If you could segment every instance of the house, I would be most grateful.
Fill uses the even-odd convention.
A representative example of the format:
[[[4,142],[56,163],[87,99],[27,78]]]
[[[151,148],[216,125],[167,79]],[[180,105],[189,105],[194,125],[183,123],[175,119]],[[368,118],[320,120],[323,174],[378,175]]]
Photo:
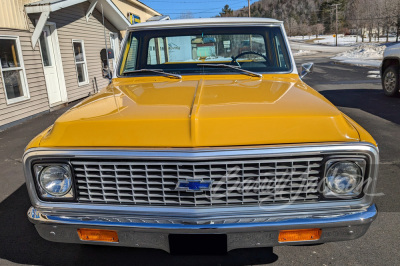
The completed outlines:
[[[118,8],[128,19],[131,24],[139,23],[141,22],[145,22],[150,18],[156,16],[161,16],[161,14],[143,3],[137,0],[113,0],[113,1]]]
[[[111,69],[115,66],[122,38],[121,34],[130,24],[126,14],[119,10],[112,0],[0,0],[2,5],[0,12],[0,130],[26,119],[64,106],[70,102],[81,99],[107,86],[109,80],[103,76],[107,71],[107,60],[104,53],[106,47],[114,49],[115,58],[108,61]],[[132,8],[132,12],[146,18],[146,16]],[[148,17],[153,16],[154,12],[149,12]]]

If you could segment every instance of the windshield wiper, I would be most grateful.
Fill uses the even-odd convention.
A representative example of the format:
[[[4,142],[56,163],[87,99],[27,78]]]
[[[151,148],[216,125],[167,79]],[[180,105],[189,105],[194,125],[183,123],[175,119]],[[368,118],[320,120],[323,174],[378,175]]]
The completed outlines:
[[[223,64],[197,64],[197,66],[207,67],[222,68],[228,68],[237,70],[243,72],[245,74],[252,76],[254,76],[262,78],[262,74],[250,71],[243,69],[238,66],[235,66]]]
[[[146,72],[151,72],[163,75],[167,77],[173,78],[182,79],[182,76],[177,74],[173,74],[171,73],[165,72],[161,69],[138,69],[140,70],[124,71],[123,74],[137,73]]]

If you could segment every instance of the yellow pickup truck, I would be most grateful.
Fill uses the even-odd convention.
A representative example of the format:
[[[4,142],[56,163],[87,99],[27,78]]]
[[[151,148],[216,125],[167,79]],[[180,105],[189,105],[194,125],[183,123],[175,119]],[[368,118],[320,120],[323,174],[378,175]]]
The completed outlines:
[[[49,128],[32,140],[26,149],[23,160],[27,186],[32,204],[27,216],[44,239],[59,242],[154,248],[172,252],[184,241],[193,249],[211,242],[227,252],[234,249],[300,244],[312,244],[355,239],[364,235],[377,214],[373,199],[378,171],[378,147],[369,133],[302,81],[302,77],[313,70],[313,64],[304,64],[302,73],[298,73],[282,22],[263,18],[211,18],[149,22],[133,25],[127,31],[118,65],[108,87],[83,101],[64,114]],[[244,41],[249,42],[245,52],[241,47]]]

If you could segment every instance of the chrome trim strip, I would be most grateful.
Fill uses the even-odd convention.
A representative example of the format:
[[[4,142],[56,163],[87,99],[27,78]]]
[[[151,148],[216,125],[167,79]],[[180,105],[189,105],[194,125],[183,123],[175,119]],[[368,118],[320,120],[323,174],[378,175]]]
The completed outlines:
[[[193,27],[216,26],[223,26],[236,27],[248,25],[250,26],[257,25],[268,25],[283,24],[283,22],[275,19],[267,18],[258,18],[254,17],[250,18],[227,18],[210,18],[188,19],[167,20],[161,21],[154,21],[132,25],[127,30],[138,30],[150,28],[154,28],[158,29],[166,27],[174,27],[178,28],[187,27]]]
[[[346,152],[369,152],[378,153],[378,148],[371,143],[363,142],[331,142],[329,143],[290,144],[284,145],[270,145],[248,146],[218,147],[188,148],[115,148],[83,147],[71,148],[67,147],[41,148],[33,148],[26,151],[23,156],[24,163],[27,156],[35,156],[39,154],[49,157],[57,156],[58,157],[68,156],[72,158],[78,157],[82,158],[95,157],[104,158],[105,155],[110,156],[115,159],[130,157],[160,159],[171,159],[197,160],[205,158],[211,158],[215,157],[226,158],[234,158],[238,156],[255,157],[266,156],[270,157],[274,155],[283,154],[281,155],[297,153],[296,156]]]
[[[377,210],[375,205],[372,205],[367,208],[351,212],[345,213],[341,215],[337,214],[322,216],[311,216],[306,218],[298,217],[288,217],[284,220],[276,221],[268,221],[260,223],[246,223],[216,224],[203,224],[199,225],[193,224],[171,224],[149,223],[139,223],[123,221],[106,221],[100,217],[86,217],[84,213],[82,217],[76,216],[51,215],[43,213],[32,207],[29,210],[27,214],[31,222],[35,224],[55,224],[88,226],[127,227],[138,231],[159,232],[178,233],[195,233],[191,230],[202,230],[202,233],[243,232],[270,230],[280,230],[292,228],[309,228],[313,227],[324,228],[357,225],[371,223],[377,217]],[[118,220],[120,217],[112,217]]]
[[[127,29],[127,33],[131,32],[144,31],[154,30],[173,29],[199,28],[211,28],[230,27],[228,28],[237,27],[278,27],[284,24],[280,21],[276,22],[253,22],[249,21],[251,22],[243,22],[237,23],[235,24],[230,22],[220,23],[210,23],[188,24],[177,24],[165,25],[167,24],[161,25],[147,25],[147,27],[131,27]]]
[[[87,149],[81,148],[36,148],[26,151],[23,157],[24,168],[29,195],[33,206],[42,211],[61,212],[80,212],[102,214],[115,214],[171,216],[185,217],[234,216],[239,212],[243,215],[266,213],[277,214],[284,212],[300,213],[309,210],[317,211],[322,210],[341,211],[364,208],[371,205],[375,189],[378,170],[379,156],[377,147],[370,143],[358,142],[349,143],[326,143],[302,145],[290,145],[284,146],[272,145],[268,146],[246,147],[207,148],[177,149],[151,149],[129,148],[112,149],[96,148]],[[144,158],[172,160],[197,160],[215,158],[258,158],[263,157],[286,156],[319,155],[322,154],[362,154],[368,157],[371,163],[368,175],[370,182],[369,188],[364,197],[356,200],[345,200],[303,204],[304,203],[285,205],[271,205],[263,207],[256,206],[250,207],[243,206],[210,208],[187,208],[181,207],[175,208],[149,206],[100,205],[60,202],[44,202],[37,196],[30,166],[33,159],[46,158],[56,159],[60,158],[105,158],[109,159]]]

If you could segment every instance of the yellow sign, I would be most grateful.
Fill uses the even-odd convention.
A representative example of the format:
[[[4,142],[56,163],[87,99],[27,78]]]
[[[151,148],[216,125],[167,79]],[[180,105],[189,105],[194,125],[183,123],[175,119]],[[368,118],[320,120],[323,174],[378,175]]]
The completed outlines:
[[[138,23],[142,22],[141,21],[140,17],[131,13],[128,13],[128,18],[130,22],[132,25]]]

